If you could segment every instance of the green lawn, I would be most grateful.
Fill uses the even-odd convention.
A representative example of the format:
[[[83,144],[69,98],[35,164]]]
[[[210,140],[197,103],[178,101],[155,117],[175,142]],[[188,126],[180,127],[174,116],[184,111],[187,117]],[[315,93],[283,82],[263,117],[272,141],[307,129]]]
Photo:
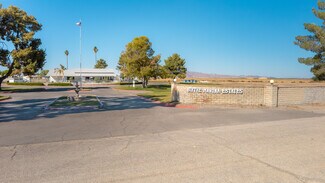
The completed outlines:
[[[138,94],[138,96],[140,96],[151,99],[157,101],[169,103],[167,102],[171,102],[171,86],[169,85],[149,85],[148,88],[143,88],[139,86],[134,87],[134,88],[131,86],[121,86],[117,87],[117,89],[126,90],[131,90],[142,91],[146,91],[143,93]]]
[[[3,100],[10,99],[12,97],[6,96],[0,96],[0,101]]]
[[[89,96],[83,97],[78,101],[69,101],[67,100],[67,96],[63,96],[50,105],[50,107],[66,107],[83,106],[98,106],[100,105],[96,97],[97,96]]]
[[[49,83],[48,86],[74,86],[70,83]]]

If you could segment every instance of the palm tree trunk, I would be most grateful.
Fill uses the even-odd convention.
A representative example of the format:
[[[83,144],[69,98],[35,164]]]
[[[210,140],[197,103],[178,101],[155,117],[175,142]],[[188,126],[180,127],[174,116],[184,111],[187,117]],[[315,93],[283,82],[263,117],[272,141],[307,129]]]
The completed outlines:
[[[68,68],[68,54],[67,57],[66,62],[67,70]]]

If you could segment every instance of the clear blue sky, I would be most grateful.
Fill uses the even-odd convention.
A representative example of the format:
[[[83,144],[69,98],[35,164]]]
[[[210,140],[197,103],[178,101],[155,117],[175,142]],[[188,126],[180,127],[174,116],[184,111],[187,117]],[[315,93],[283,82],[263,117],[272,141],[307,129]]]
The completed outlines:
[[[99,50],[98,57],[107,60],[110,67],[116,68],[120,53],[124,50],[126,44],[131,41],[134,37],[144,35],[149,37],[157,54],[161,54],[163,60],[174,53],[178,53],[186,59],[188,70],[209,73],[240,75],[256,75],[280,77],[311,77],[310,68],[297,62],[297,57],[304,57],[311,54],[294,45],[295,36],[309,34],[304,30],[303,23],[308,22],[320,23],[311,12],[312,8],[316,6],[317,0],[104,0],[2,0],[3,7],[14,5],[19,7],[36,17],[43,26],[43,30],[36,35],[42,39],[47,55],[47,61],[45,69],[55,68],[60,64],[65,64],[64,50],[68,49],[70,53],[70,68],[79,68],[79,29],[75,24],[81,17],[83,24],[83,67],[92,68],[95,62],[93,47],[97,46]]]

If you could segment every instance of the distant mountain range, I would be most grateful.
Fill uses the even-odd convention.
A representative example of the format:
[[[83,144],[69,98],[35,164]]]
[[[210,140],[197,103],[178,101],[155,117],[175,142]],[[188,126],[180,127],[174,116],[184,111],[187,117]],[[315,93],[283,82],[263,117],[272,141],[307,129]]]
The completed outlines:
[[[214,74],[205,73],[189,71],[187,73],[187,78],[266,78],[265,76],[249,75],[230,75]]]

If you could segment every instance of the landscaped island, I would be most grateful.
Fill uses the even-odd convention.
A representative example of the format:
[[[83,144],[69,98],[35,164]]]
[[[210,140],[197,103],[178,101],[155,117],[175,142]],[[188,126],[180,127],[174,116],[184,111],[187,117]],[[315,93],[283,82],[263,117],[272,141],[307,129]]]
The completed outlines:
[[[84,96],[80,97],[68,96],[62,96],[58,98],[47,107],[50,108],[73,108],[92,107],[96,107],[100,108],[102,107],[102,103],[100,101],[97,96]]]

